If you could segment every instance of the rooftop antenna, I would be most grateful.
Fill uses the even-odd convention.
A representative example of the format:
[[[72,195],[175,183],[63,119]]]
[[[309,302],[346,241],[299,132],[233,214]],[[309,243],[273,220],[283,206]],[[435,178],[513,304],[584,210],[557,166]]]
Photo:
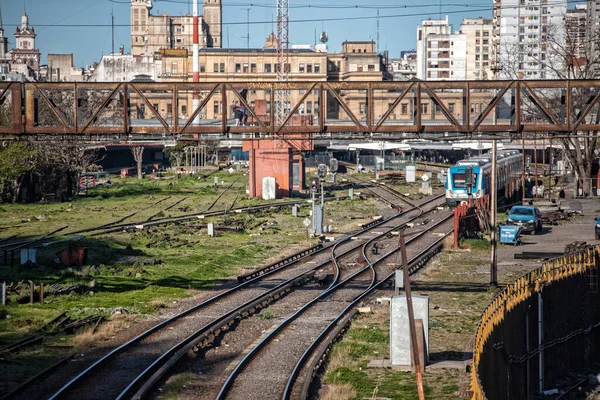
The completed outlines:
[[[111,1],[111,25],[112,37],[112,41],[111,54],[113,54],[115,53],[114,46],[114,13],[113,4]]]
[[[377,54],[379,54],[379,38],[380,28],[379,13],[379,9],[377,9],[377,44],[376,46],[377,50]]]
[[[249,45],[250,43],[250,35],[249,31],[250,29],[249,18],[250,8],[247,8],[247,35],[241,37],[244,38],[247,40],[247,49],[251,48],[250,47]]]

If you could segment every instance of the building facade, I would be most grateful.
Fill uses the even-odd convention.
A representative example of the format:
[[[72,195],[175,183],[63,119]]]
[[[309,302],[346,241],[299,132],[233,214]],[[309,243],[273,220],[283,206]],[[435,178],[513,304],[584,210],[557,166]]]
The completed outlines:
[[[560,54],[560,49],[564,50],[565,43],[564,20],[567,13],[567,0],[561,0],[548,2],[537,0],[494,0],[494,43],[500,49],[499,66],[501,79],[551,79],[559,76],[558,71],[564,71],[564,54]]]
[[[478,18],[468,18],[464,19],[460,27],[460,32],[466,37],[466,67],[465,80],[481,80],[494,79],[493,65],[495,61],[496,49],[493,44],[493,28],[492,19]]]
[[[450,35],[452,32],[452,27],[448,22],[448,17],[447,14],[444,20],[424,20],[421,26],[417,26],[417,78],[423,80],[427,80],[427,66],[429,61],[428,54],[428,43],[427,39],[429,35]]]
[[[416,51],[402,51],[400,59],[391,59],[388,65],[388,70],[392,75],[392,80],[397,81],[407,81],[416,79],[417,73],[417,56]]]
[[[600,19],[600,0],[588,0],[586,11],[587,17],[586,32],[587,44],[586,49],[587,57],[592,64],[592,72],[595,77],[600,75]]]
[[[131,0],[131,54],[136,57],[143,55],[153,55],[164,49],[184,49],[191,53],[193,42],[193,16],[188,14],[183,16],[172,16],[165,14],[155,16],[150,13],[152,7],[152,0]],[[222,9],[221,0],[204,0],[203,7],[204,15],[199,18],[198,29],[200,47],[211,47],[218,48],[222,47]]]

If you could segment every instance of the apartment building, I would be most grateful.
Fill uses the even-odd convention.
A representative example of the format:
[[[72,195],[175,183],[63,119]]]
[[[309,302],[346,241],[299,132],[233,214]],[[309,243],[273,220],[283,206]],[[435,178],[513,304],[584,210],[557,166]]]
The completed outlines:
[[[152,16],[150,12],[153,7],[152,0],[131,0],[131,26],[130,30],[131,40],[131,54],[136,57],[142,55],[151,55],[164,49],[185,49],[190,52],[192,51],[194,26],[193,25],[193,16],[188,14],[181,16],[171,16],[167,14]],[[222,9],[221,0],[203,0],[203,14],[199,19],[198,27],[200,47],[210,47],[218,48],[222,47]]]
[[[565,24],[564,19],[567,13],[567,0],[494,0],[494,44],[500,48],[499,63],[500,77],[508,79],[548,79],[555,78],[559,75],[556,71],[564,70],[564,54],[559,54],[559,49],[564,49],[565,41]]]
[[[495,78],[493,70],[496,55],[496,49],[493,43],[493,26],[492,19],[478,18],[465,18],[460,27],[460,31],[466,38],[466,65],[465,80],[486,80]]]

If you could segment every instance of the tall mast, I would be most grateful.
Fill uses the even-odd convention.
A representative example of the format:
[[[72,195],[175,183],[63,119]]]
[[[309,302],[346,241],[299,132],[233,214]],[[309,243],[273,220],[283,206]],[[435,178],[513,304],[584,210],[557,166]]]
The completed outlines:
[[[289,78],[289,71],[287,67],[289,63],[289,0],[277,0],[277,60],[278,64],[277,73],[277,82],[287,82]],[[285,120],[285,108],[288,98],[288,90],[276,90],[276,117],[277,125],[281,126]]]

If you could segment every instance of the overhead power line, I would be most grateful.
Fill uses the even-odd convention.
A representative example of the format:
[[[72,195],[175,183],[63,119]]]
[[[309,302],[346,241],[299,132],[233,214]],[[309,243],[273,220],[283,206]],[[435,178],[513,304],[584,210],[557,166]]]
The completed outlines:
[[[377,16],[378,15],[367,16],[363,15],[354,17],[341,17],[319,18],[319,21],[329,22],[334,21],[348,21],[382,19],[435,16],[439,13],[434,10],[430,13],[425,12],[383,15]],[[495,10],[493,6],[472,6],[463,4],[464,9],[447,11],[443,14],[454,14],[477,13]],[[34,24],[38,27],[68,27],[79,28],[102,27],[110,26],[110,24],[58,24]],[[272,21],[235,21],[233,22],[222,22],[222,26],[231,25],[242,25],[246,24],[255,25],[272,24]],[[289,24],[296,23],[315,23],[315,18],[303,19],[289,20]],[[415,6],[408,5],[404,6],[394,6],[397,8],[408,8],[430,6],[439,7],[439,4],[435,5],[421,5]],[[564,2],[556,1],[548,1],[542,5],[544,6],[560,5]],[[377,7],[373,5],[369,6],[343,7],[346,9]],[[324,6],[310,5],[310,8],[332,8],[332,6]],[[130,23],[125,24],[115,24],[116,27],[132,27]],[[570,4],[581,3],[586,3],[586,0],[575,0]],[[502,9],[516,9],[520,6],[511,6],[509,7],[502,7]],[[243,3],[252,7],[255,6],[265,7],[264,5]],[[161,24],[147,24],[147,26],[164,26]],[[115,0],[108,0],[114,2],[118,3],[121,1]],[[177,2],[174,0],[162,0],[164,1]]]

